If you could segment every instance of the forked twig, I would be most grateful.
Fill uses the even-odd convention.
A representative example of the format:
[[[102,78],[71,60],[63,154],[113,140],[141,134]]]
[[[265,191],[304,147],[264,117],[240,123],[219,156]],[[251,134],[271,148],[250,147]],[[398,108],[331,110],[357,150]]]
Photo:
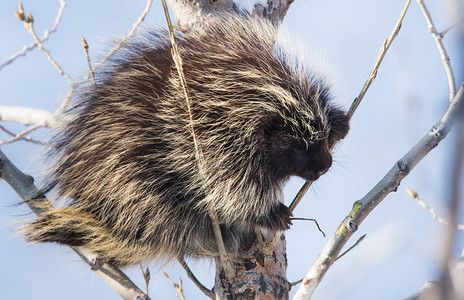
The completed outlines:
[[[456,92],[456,84],[454,75],[449,56],[445,48],[443,41],[443,35],[439,34],[435,26],[430,13],[427,8],[425,4],[424,0],[416,0],[422,11],[428,25],[428,30],[432,35],[435,41],[442,60],[443,65],[445,69],[448,80],[449,88],[449,98],[451,102],[453,100]]]
[[[40,40],[41,44],[49,39],[50,34],[56,32],[57,28],[61,21],[64,10],[66,6],[66,1],[64,0],[59,0],[60,4],[56,18],[53,27],[49,30],[44,31],[44,35]],[[26,55],[26,53],[32,50],[39,45],[35,42],[25,47],[19,52],[14,54],[6,61],[0,65],[0,70],[7,65],[11,64],[13,62],[18,58]],[[20,3],[20,11],[22,6]]]
[[[149,294],[149,284],[151,277],[150,271],[148,267],[144,270],[142,263],[140,263],[140,265],[141,271],[145,282],[146,292],[147,297]]]
[[[8,144],[13,142],[19,139],[19,140],[23,140],[36,144],[42,145],[45,144],[41,142],[31,138],[30,136],[23,136],[28,133],[21,132],[23,133],[16,134],[11,131],[0,125],[0,130],[4,131],[4,132],[13,137],[14,138],[7,141],[0,141],[0,145]]]
[[[213,299],[213,295],[212,291],[203,285],[196,277],[193,273],[192,271],[185,261],[186,260],[182,257],[178,257],[178,260],[181,265],[184,269],[186,271],[187,275],[200,290],[201,291],[208,297],[212,299]]]
[[[43,127],[42,125],[35,125],[20,133],[15,135],[14,136],[13,138],[7,141],[0,141],[0,146],[12,143],[22,139],[28,141],[39,144],[41,144],[40,142],[36,141],[29,137],[25,137],[25,136],[33,131]],[[1,126],[0,126],[2,130],[8,133],[9,134],[13,134]]]
[[[182,281],[181,277],[179,280],[179,284],[178,284],[171,280],[169,276],[162,270],[160,270],[161,274],[173,285],[176,290],[176,296],[178,296],[180,300],[185,300],[185,295],[184,297],[182,286]]]
[[[19,2],[19,12],[15,12],[17,18],[21,20],[24,24],[26,29],[31,34],[34,39],[35,43],[40,50],[46,55],[48,59],[59,73],[67,79],[72,85],[74,82],[69,75],[65,73],[61,67],[52,57],[50,51],[46,50],[43,46],[41,41],[37,35],[34,29],[34,19],[29,11],[26,15],[21,2]]]

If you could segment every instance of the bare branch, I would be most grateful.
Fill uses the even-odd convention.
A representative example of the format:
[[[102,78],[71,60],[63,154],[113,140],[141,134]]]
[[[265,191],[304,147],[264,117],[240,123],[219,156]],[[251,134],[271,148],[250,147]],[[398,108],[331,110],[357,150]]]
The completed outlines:
[[[56,128],[58,125],[55,115],[48,111],[40,109],[26,107],[12,106],[0,106],[0,121],[5,121],[18,122],[24,125],[28,125],[32,124],[39,125],[43,127],[47,127]]]
[[[36,144],[42,145],[45,144],[41,142],[31,138],[30,136],[23,136],[28,133],[24,133],[16,134],[11,131],[0,125],[0,130],[4,131],[6,133],[11,136],[15,139],[22,140]],[[14,141],[11,140],[7,141],[0,141],[0,146],[2,143],[6,143],[7,144],[12,142]]]
[[[106,56],[100,61],[96,65],[93,69],[93,71],[97,71],[100,67],[104,65],[104,63],[120,49],[129,39],[133,37],[150,10],[153,0],[147,0],[146,8],[144,10],[137,20],[133,25],[131,30],[116,46],[112,48]],[[83,79],[75,84],[64,100],[62,104],[58,110],[58,112],[63,112],[66,108],[73,97],[78,87],[85,83],[90,77],[91,73],[89,72]]]
[[[316,219],[308,218],[289,218],[293,221],[294,220],[298,220],[313,221],[316,225],[319,231],[322,233],[323,237],[326,237],[326,234],[325,233],[321,228],[318,223]]]
[[[61,21],[64,10],[66,6],[66,1],[64,0],[59,0],[60,4],[60,5],[53,27],[49,30],[44,31],[44,35],[41,40],[40,38],[40,43],[42,43],[48,40],[51,33],[54,33],[57,29],[57,28]],[[1,71],[3,67],[10,64],[16,60],[18,58],[26,55],[26,53],[34,49],[38,44],[34,42],[34,43],[24,47],[21,51],[13,55],[6,61],[0,65],[0,71]]]
[[[447,225],[451,224],[446,220],[438,216],[435,210],[429,206],[419,198],[419,196],[417,192],[410,189],[411,188],[406,187],[405,189],[409,196],[413,198],[421,207],[425,209],[431,214],[433,219],[440,223]],[[453,227],[460,230],[464,230],[464,224],[452,224]]]
[[[334,262],[340,259],[341,258],[357,246],[361,243],[366,236],[366,234],[365,234],[362,236],[349,248],[335,259]]]
[[[339,254],[343,247],[362,222],[379,203],[390,193],[396,190],[400,183],[421,160],[447,136],[455,119],[455,115],[461,111],[464,100],[464,81],[457,94],[442,117],[436,124],[408,153],[404,155],[382,179],[361,199],[355,202],[351,211],[324,247],[319,256],[309,270],[302,284],[293,299],[295,300],[306,299],[310,299],[315,290],[322,279]]]
[[[52,57],[49,51],[44,48],[41,42],[34,29],[34,20],[30,12],[27,14],[27,18],[24,18],[24,12],[22,8],[22,6],[20,6],[20,13],[16,15],[23,21],[26,28],[31,34],[33,36],[35,43],[40,50],[46,55],[48,59],[52,64],[58,71],[60,74],[70,81],[71,84],[74,84],[74,82],[69,75],[65,73],[61,67]]]
[[[440,35],[436,29],[430,13],[427,8],[425,4],[424,0],[416,0],[422,11],[427,22],[429,31],[432,35],[435,41],[442,60],[443,65],[445,69],[448,80],[449,88],[449,97],[451,102],[453,100],[456,92],[456,83],[453,71],[449,57],[446,50],[442,38],[444,36]]]
[[[420,290],[412,295],[411,295],[403,299],[406,300],[417,300],[424,299],[423,297],[424,295],[436,290],[438,286],[438,283],[435,281],[429,281],[424,284],[424,285]]]
[[[204,24],[208,23],[212,16],[224,14],[235,14],[235,13],[255,15],[269,20],[275,24],[280,24],[294,0],[268,0],[266,1],[248,0],[247,6],[249,11],[245,11],[245,7],[242,7],[245,2],[237,3],[239,1],[231,0],[212,1],[208,0],[192,0],[188,1],[182,0],[168,0],[169,5],[174,13],[177,20],[177,24],[181,29],[183,31],[193,28],[199,29],[203,27]]]
[[[13,165],[0,149],[0,177],[4,179],[16,192],[24,201],[35,214],[40,215],[53,207],[42,192],[37,189],[34,184],[34,179],[30,176],[23,173]],[[98,275],[104,280],[124,299],[131,300],[141,299],[149,300],[148,296],[141,291],[122,271],[110,264],[106,263],[100,264],[96,264],[97,257],[85,249],[78,247],[71,247],[71,249],[79,255],[91,268]]]
[[[176,283],[170,279],[170,278],[164,271],[160,270],[161,274],[173,285],[176,290],[176,296],[178,296],[180,300],[185,300],[184,294],[183,293],[182,284],[182,280],[180,277],[179,284]]]
[[[141,262],[140,265],[143,277],[145,282],[146,290],[146,294],[149,295],[149,283],[151,278],[150,271],[148,267],[147,266],[145,270],[144,271],[143,266]]]
[[[89,53],[89,46],[87,42],[83,36],[82,37],[82,41],[85,53],[87,60],[90,73],[94,86],[95,90],[96,88],[96,82],[93,67],[92,69],[91,61]]]
[[[410,4],[411,0],[407,0],[398,20],[394,28],[389,37],[385,40],[375,61],[374,66],[369,75],[359,95],[355,99],[351,105],[347,115],[350,120],[363,98],[372,83],[375,79],[379,68],[388,50],[401,29],[402,23],[403,20]],[[312,184],[312,181],[306,181],[297,194],[291,204],[289,208],[293,212],[296,207],[301,201],[304,196],[307,192]],[[334,145],[331,145],[330,151],[333,149]]]
[[[34,125],[26,130],[14,136],[15,137],[7,141],[0,141],[0,146],[12,143],[22,139],[26,140],[33,141],[29,136],[29,138],[26,137],[26,139],[24,136],[33,131],[42,127],[41,125]],[[35,141],[34,141],[35,143],[39,143]],[[2,128],[3,130],[3,127]]]
[[[213,294],[211,290],[207,288],[198,280],[189,267],[185,261],[186,260],[182,257],[179,257],[178,260],[181,265],[184,269],[186,271],[187,275],[193,282],[205,295],[206,296],[212,299],[213,299]]]
[[[443,31],[439,33],[439,36],[442,38],[450,31],[455,28],[459,26],[464,24],[464,20],[460,20],[460,21],[452,25]]]

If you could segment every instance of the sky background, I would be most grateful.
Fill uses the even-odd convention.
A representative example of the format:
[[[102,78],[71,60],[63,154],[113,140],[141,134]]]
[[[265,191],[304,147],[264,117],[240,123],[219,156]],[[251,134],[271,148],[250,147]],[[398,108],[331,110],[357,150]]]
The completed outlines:
[[[293,214],[297,217],[316,218],[324,231],[330,236],[351,209],[353,202],[364,196],[383,176],[438,120],[448,106],[448,83],[436,46],[417,3],[412,1],[401,30],[380,68],[378,75],[352,120],[350,134],[335,148],[333,168],[316,182]],[[402,183],[397,192],[389,195],[362,224],[348,245],[353,244],[363,233],[368,235],[359,246],[332,266],[314,295],[314,299],[400,299],[418,290],[428,280],[437,279],[440,268],[439,261],[445,227],[434,221],[429,213],[417,205],[404,191],[405,186],[418,191],[421,198],[445,218],[454,140],[453,132],[418,165]],[[404,1],[313,1],[297,0],[291,5],[283,24],[284,31],[304,46],[311,64],[318,65],[332,79],[336,102],[347,108],[360,91],[372,67],[381,45],[393,28],[404,5]],[[33,217],[28,208],[20,204],[20,198],[4,181],[0,181],[0,296],[4,299],[118,299],[117,295],[67,247],[54,245],[28,245],[14,233],[21,221]],[[44,45],[67,73],[76,80],[88,72],[87,63],[81,43],[81,35],[87,39],[94,65],[110,48],[109,41],[126,34],[145,7],[145,1],[124,0],[100,1],[69,1],[58,29]],[[36,49],[0,71],[0,105],[17,105],[54,111],[70,89],[69,82],[56,71],[40,50]],[[287,233],[288,278],[291,283],[302,278],[327,241],[310,222],[295,221],[293,226]],[[17,8],[17,0],[0,0],[0,64],[32,42],[32,37],[13,13]],[[166,266],[151,265],[152,278],[148,293],[154,299],[176,299],[174,288],[157,271],[162,267],[174,281],[182,277],[185,297],[189,299],[205,299],[177,263],[172,263]],[[40,177],[39,147],[25,142],[2,146],[2,150],[23,172]],[[59,6],[59,1],[44,0],[40,1],[23,0],[24,9],[33,13],[36,31],[40,36],[53,25]],[[459,43],[457,31],[452,31],[444,39],[458,82],[463,80],[463,49]],[[441,1],[426,1],[439,32],[453,24],[450,14],[451,0]],[[210,261],[191,262],[196,276],[209,288],[214,282],[214,264]],[[160,3],[155,0],[144,26],[166,26]],[[286,184],[285,201],[288,206],[303,182],[295,177]],[[142,274],[137,266],[127,272],[140,288],[144,288]],[[459,232],[455,249],[457,259],[464,246],[464,234]],[[2,126],[16,132],[24,131],[24,126],[13,123],[0,122]],[[41,130],[31,135],[42,139],[48,130]],[[0,141],[9,138],[0,131]],[[464,223],[464,215],[460,213],[460,223]]]

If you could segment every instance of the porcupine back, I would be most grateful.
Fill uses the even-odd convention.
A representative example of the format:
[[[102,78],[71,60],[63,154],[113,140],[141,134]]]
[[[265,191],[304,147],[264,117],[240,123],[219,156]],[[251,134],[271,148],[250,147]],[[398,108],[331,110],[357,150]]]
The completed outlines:
[[[298,59],[275,45],[278,28],[264,20],[230,17],[214,22],[203,33],[191,30],[178,39],[192,112],[194,130],[202,156],[201,165],[196,158],[187,104],[170,51],[170,42],[166,30],[149,30],[123,46],[121,51],[96,74],[97,89],[90,85],[81,89],[50,147],[52,167],[48,182],[59,198],[69,199],[69,204],[52,210],[25,227],[27,240],[38,242],[56,242],[73,246],[82,246],[98,254],[102,260],[124,267],[145,260],[170,259],[185,255],[200,257],[217,255],[216,243],[207,210],[213,208],[218,214],[227,251],[235,254],[244,242],[253,237],[257,228],[273,231],[288,229],[290,212],[283,202],[282,188],[285,181],[293,174],[314,181],[329,168],[332,162],[328,144],[345,136],[348,130],[348,122],[344,113],[331,104],[327,86],[304,67]]]

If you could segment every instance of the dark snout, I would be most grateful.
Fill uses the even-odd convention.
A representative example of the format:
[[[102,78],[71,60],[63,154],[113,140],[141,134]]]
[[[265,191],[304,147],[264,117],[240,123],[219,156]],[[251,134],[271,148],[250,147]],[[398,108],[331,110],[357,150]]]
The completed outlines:
[[[319,146],[300,153],[295,166],[295,175],[303,178],[309,181],[313,181],[317,180],[320,176],[326,173],[331,166],[333,161],[332,156],[329,151],[327,145],[319,145]]]

